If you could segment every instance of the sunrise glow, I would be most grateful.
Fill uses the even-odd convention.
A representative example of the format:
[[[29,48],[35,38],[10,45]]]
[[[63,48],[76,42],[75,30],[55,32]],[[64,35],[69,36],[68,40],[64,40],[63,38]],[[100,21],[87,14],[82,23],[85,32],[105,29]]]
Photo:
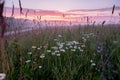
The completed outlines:
[[[18,19],[22,18],[23,19],[33,20],[40,21],[57,21],[78,22],[82,23],[87,22],[87,18],[89,18],[89,22],[91,23],[95,21],[102,21],[107,20],[110,18],[107,16],[111,16],[112,7],[115,3],[116,7],[119,7],[119,3],[118,0],[99,0],[101,1],[95,0],[90,1],[86,0],[70,0],[72,1],[66,0],[51,0],[53,1],[45,0],[44,1],[36,0],[36,2],[33,0],[31,0],[28,4],[28,1],[26,0],[21,0],[22,6],[22,13],[24,14],[20,14],[19,3],[18,5],[18,0],[6,0],[5,7],[6,7],[4,11],[4,16],[9,17],[13,17]],[[119,20],[115,18],[117,17],[115,16],[119,16],[120,9],[116,9],[116,10],[113,16],[114,16],[114,19]],[[14,14],[15,15],[11,16],[12,12],[12,7],[14,3]],[[104,3],[108,2],[107,3],[107,4]]]

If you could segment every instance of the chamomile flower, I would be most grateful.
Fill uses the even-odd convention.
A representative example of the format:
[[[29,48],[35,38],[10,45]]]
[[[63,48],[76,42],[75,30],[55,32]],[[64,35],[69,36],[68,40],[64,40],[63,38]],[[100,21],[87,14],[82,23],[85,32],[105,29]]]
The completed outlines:
[[[117,41],[113,41],[113,44],[117,44],[119,42]]]
[[[62,35],[58,35],[58,37],[62,37]]]
[[[56,56],[60,56],[60,54],[56,54]]]
[[[81,48],[82,47],[78,47],[79,51]]]
[[[24,62],[29,63],[32,62],[30,61],[32,60],[28,60]]]
[[[71,51],[75,52],[76,50],[75,49],[71,49]]]
[[[77,46],[74,46],[74,49],[77,49]]]
[[[86,46],[84,44],[80,46],[83,48]]]
[[[0,73],[0,80],[4,80],[6,76],[6,74],[2,73]]]
[[[32,46],[33,50],[34,49],[38,48],[36,46]]]
[[[59,53],[61,51],[57,50],[56,49],[55,53]]]
[[[56,47],[51,47],[51,49],[58,50],[58,47],[54,46]]]
[[[83,52],[83,49],[80,49],[80,52]]]
[[[39,69],[43,68],[41,67],[43,66],[39,66]]]
[[[93,61],[94,60],[90,60],[91,64]]]
[[[48,53],[51,53],[51,50],[47,50]]]
[[[53,52],[50,54],[54,55],[57,53]]]
[[[41,54],[40,57],[41,59],[45,58],[45,54]]]
[[[65,50],[64,49],[60,49],[61,52],[65,52]]]
[[[38,47],[37,50],[40,50],[42,48]]]
[[[69,49],[67,46],[65,49]]]
[[[33,52],[28,52],[29,55],[33,54],[31,53]]]
[[[54,41],[58,41],[58,39],[54,39]]]
[[[91,66],[96,66],[96,64],[94,63],[92,63]]]

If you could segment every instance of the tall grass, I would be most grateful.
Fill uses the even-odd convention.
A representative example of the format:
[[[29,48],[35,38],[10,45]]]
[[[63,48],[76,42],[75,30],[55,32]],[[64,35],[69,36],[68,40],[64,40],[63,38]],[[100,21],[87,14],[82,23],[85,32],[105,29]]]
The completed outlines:
[[[89,25],[89,17],[87,17],[87,21],[88,25],[80,26],[75,26],[69,27],[71,26],[65,27],[67,26],[55,27],[48,27],[47,23],[46,22],[47,27],[41,27],[38,23],[37,27],[39,27],[38,29],[34,29],[30,31],[18,34],[14,34],[16,35],[15,37],[10,35],[6,37],[7,41],[2,40],[4,44],[0,46],[4,46],[6,47],[1,47],[1,52],[7,54],[5,58],[5,56],[1,55],[0,59],[2,60],[1,62],[4,67],[6,67],[2,69],[7,69],[6,74],[7,75],[6,80],[119,80],[120,78],[120,59],[119,61],[120,56],[119,51],[120,53],[120,25],[104,25],[106,21],[102,21],[102,25],[95,25],[95,20],[93,24],[94,25]],[[21,1],[19,0],[20,12],[20,14],[22,14],[22,10]],[[115,5],[114,5],[112,10],[112,14],[114,13]],[[14,7],[13,5],[12,15],[13,17],[14,11]],[[28,9],[25,16],[26,16],[26,18],[29,11]],[[2,63],[7,63],[7,65],[6,66]],[[63,19],[65,16],[65,14],[63,14]],[[14,25],[14,21],[13,24],[11,25]],[[21,26],[21,24],[18,25]],[[40,19],[41,21],[41,16]]]
[[[64,80],[99,80],[103,79],[110,80],[115,80],[115,79],[119,80],[120,64],[119,57],[120,57],[119,53],[120,47],[119,45],[120,39],[119,33],[120,35],[120,29],[119,25],[108,25],[103,27],[101,26],[95,26],[94,28],[94,32],[92,26],[87,27],[89,26],[80,27],[82,26],[66,27],[48,27],[40,28],[40,33],[38,29],[32,32],[26,32],[22,35],[17,35],[17,37],[13,39],[9,39],[8,44],[6,48],[6,52],[9,57],[8,61],[10,65],[10,69],[7,73],[7,79],[12,80]],[[102,53],[102,57],[101,59],[101,55]],[[99,30],[99,35],[98,33]]]

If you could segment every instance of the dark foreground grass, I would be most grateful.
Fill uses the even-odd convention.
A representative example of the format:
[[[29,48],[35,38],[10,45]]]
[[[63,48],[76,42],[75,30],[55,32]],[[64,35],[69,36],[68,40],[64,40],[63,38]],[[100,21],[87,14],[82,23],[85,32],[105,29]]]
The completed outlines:
[[[98,26],[91,27],[93,26],[87,26],[61,27],[54,27],[40,28],[40,30],[36,30],[29,32],[25,32],[24,34],[20,34],[14,37],[12,36],[7,38],[8,41],[5,44],[6,51],[7,57],[6,59],[9,64],[9,68],[6,74],[6,80],[119,80],[120,78],[120,25],[107,25],[103,27],[98,25]]]

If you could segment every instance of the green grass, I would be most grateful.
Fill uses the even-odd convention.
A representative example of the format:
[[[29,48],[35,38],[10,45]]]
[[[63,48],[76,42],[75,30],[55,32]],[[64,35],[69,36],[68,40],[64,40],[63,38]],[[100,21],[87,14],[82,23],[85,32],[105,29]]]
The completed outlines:
[[[9,69],[6,75],[6,79],[9,80],[104,80],[102,79],[111,80],[116,80],[120,79],[120,25],[107,25],[103,27],[102,27],[98,25],[94,27],[90,26],[86,26],[82,27],[80,26],[68,27],[52,27],[42,28],[38,30],[33,31],[24,33],[25,34],[20,34],[14,37],[8,37],[8,42],[6,48],[7,60],[9,64]],[[32,53],[33,54],[28,54],[28,53]]]

